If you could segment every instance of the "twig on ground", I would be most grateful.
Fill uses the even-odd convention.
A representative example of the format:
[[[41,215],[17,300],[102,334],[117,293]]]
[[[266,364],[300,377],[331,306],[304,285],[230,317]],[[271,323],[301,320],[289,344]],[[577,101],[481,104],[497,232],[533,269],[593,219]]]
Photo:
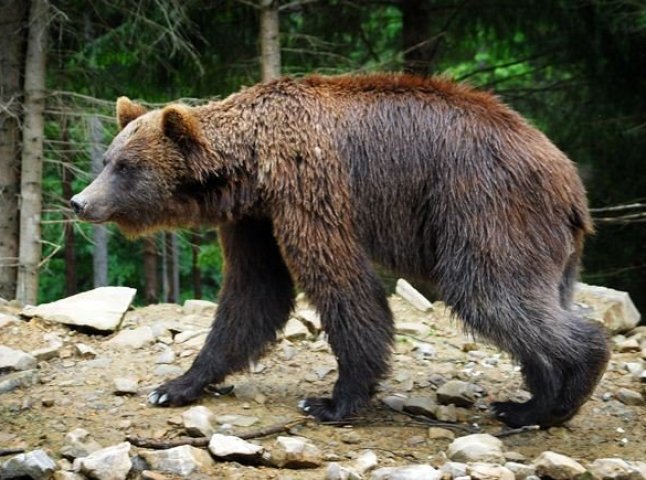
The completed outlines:
[[[200,448],[207,447],[211,437],[180,437],[176,439],[161,439],[145,438],[134,436],[127,436],[126,440],[135,446],[144,448],[157,449],[167,449],[179,446],[188,445]],[[268,426],[258,429],[231,435],[233,435],[245,440],[263,437],[288,431],[297,426],[305,424],[308,420],[307,418],[301,418]]]
[[[17,454],[24,453],[25,449],[21,448],[0,448],[0,457],[5,456]]]
[[[530,426],[525,426],[517,428],[504,430],[500,432],[492,434],[494,436],[500,438],[528,432],[537,431],[540,427],[537,425],[528,425]]]

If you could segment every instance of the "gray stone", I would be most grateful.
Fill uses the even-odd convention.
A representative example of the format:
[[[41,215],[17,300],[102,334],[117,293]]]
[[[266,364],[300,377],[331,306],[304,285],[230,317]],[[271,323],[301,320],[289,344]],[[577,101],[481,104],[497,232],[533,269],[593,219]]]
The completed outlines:
[[[22,371],[32,369],[37,366],[37,359],[33,356],[21,350],[14,349],[4,346],[0,346],[0,371],[5,370]]]
[[[319,449],[307,439],[299,437],[295,437],[278,436],[271,451],[271,459],[272,463],[281,468],[291,468],[295,469],[308,468],[316,468],[322,464],[322,455]]]
[[[119,395],[130,394],[136,394],[138,390],[139,379],[135,376],[129,376],[125,377],[119,377],[114,379],[114,392]]]
[[[78,428],[71,431],[65,435],[63,447],[61,449],[61,455],[64,457],[72,460],[76,458],[85,457],[103,448],[91,435],[90,432],[82,428]]]
[[[417,322],[398,322],[395,324],[396,332],[399,333],[413,335],[420,338],[423,338],[429,335],[431,330],[429,326],[423,323]]]
[[[153,374],[157,377],[165,378],[169,378],[176,377],[184,373],[184,369],[176,365],[161,364],[153,370]]]
[[[143,326],[133,329],[123,330],[107,342],[111,346],[121,348],[139,349],[153,343],[155,339],[155,336],[150,326]]]
[[[175,361],[176,355],[172,349],[168,348],[166,348],[157,358],[155,362],[157,364],[171,364]]]
[[[431,439],[436,439],[455,440],[455,433],[449,429],[438,427],[429,427],[428,432],[428,437]]]
[[[458,421],[458,412],[454,404],[448,405],[441,405],[436,408],[435,413],[435,418],[441,422],[445,422],[454,423]]]
[[[219,423],[223,425],[229,425],[243,427],[247,427],[251,426],[255,424],[259,421],[258,417],[233,414],[227,414],[223,415],[219,415],[214,418]]]
[[[76,352],[80,357],[85,358],[96,358],[98,355],[97,351],[92,347],[83,343],[75,344],[75,348]]]
[[[442,472],[433,468],[429,465],[410,465],[402,467],[386,467],[375,470],[370,477],[371,480],[440,480],[442,477]]]
[[[210,301],[198,299],[189,299],[184,302],[183,306],[183,310],[184,314],[189,315],[198,315],[212,317],[214,316],[217,305],[216,303]]]
[[[164,450],[140,450],[139,455],[149,464],[151,469],[154,470],[189,478],[196,473],[208,474],[214,465],[213,460],[207,452],[201,449],[188,445],[184,445]]]
[[[515,480],[515,474],[505,467],[498,465],[487,463],[476,462],[468,465],[467,470],[467,474],[474,480]]]
[[[21,387],[28,387],[37,383],[39,378],[38,372],[35,368],[31,370],[28,370],[11,373],[6,375],[0,376],[0,394],[9,392]]]
[[[448,447],[447,455],[451,460],[465,463],[474,462],[479,462],[501,464],[505,461],[503,450],[503,444],[499,439],[488,434],[473,434],[455,439]]]
[[[409,283],[405,280],[401,278],[397,280],[396,287],[396,293],[414,307],[423,312],[427,312],[433,309],[431,302],[418,291]]]
[[[598,459],[588,465],[588,470],[592,475],[595,478],[599,480],[642,480],[645,478],[642,474],[636,467],[621,459],[617,458],[601,458],[603,459]]]
[[[478,398],[481,391],[481,389],[476,385],[459,380],[450,380],[437,389],[437,398],[438,402],[445,405],[452,404],[456,405],[458,407],[469,407],[473,405]]]
[[[95,451],[86,457],[74,459],[74,470],[79,471],[89,477],[96,480],[125,480],[132,466],[132,462],[129,455],[131,445],[127,441],[119,444]]]
[[[251,382],[244,382],[235,386],[233,392],[235,397],[243,401],[254,401],[261,393],[256,384]]]
[[[620,388],[616,393],[616,396],[619,401],[626,405],[635,406],[642,406],[646,404],[643,395],[636,391],[624,388]]]
[[[86,480],[87,477],[74,472],[60,470],[55,472],[52,478],[54,480]]]
[[[530,476],[536,476],[536,468],[532,465],[528,465],[521,463],[510,461],[503,465],[514,474],[517,480],[526,480]]]
[[[195,437],[209,437],[217,431],[217,424],[215,415],[207,408],[203,406],[195,406],[182,413],[182,417],[183,425],[188,435]]]
[[[390,395],[392,396],[387,396],[381,399],[383,403],[392,409],[400,412],[404,410],[406,403],[408,399],[404,397],[397,395]]]
[[[428,397],[411,397],[413,398],[406,399],[403,408],[403,410],[415,415],[420,415],[435,418],[438,406],[432,398]]]
[[[459,462],[446,461],[440,468],[440,471],[445,474],[451,478],[463,477],[467,475],[467,464]]]
[[[11,458],[5,462],[0,469],[0,478],[5,479],[21,478],[26,476],[36,480],[45,480],[50,479],[57,468],[56,464],[47,454],[44,450],[40,449],[17,455]]]
[[[586,317],[602,322],[609,330],[615,332],[622,332],[630,330],[639,324],[641,316],[631,299],[628,293],[604,287],[587,285],[582,283],[577,283],[575,291],[575,300],[580,303],[590,306],[594,311]]]
[[[565,480],[574,479],[584,474],[586,470],[582,465],[573,459],[564,455],[549,451],[544,451],[533,461],[533,465],[536,469],[536,475],[540,477],[549,477],[555,480]]]
[[[260,464],[263,460],[265,452],[264,447],[248,442],[238,437],[218,434],[214,434],[211,438],[208,447],[211,453],[216,457],[226,460],[232,460],[247,464]]]
[[[46,361],[59,357],[60,352],[62,348],[62,344],[58,344],[56,345],[51,345],[47,347],[36,349],[30,352],[30,355],[34,357],[37,362]]]
[[[77,294],[54,302],[35,306],[26,306],[20,314],[29,317],[37,316],[49,321],[72,325],[89,327],[103,331],[114,331],[118,328],[136,293],[136,289],[125,287],[101,287]]]

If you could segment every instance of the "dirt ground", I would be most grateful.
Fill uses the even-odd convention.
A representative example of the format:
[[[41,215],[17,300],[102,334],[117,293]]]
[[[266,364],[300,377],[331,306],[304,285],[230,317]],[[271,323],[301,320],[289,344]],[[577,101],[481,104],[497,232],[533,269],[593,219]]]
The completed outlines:
[[[65,326],[33,319],[0,328],[0,344],[28,352],[46,346],[54,333],[65,343],[56,358],[39,363],[39,383],[0,395],[0,448],[22,447],[28,450],[43,448],[55,459],[59,458],[64,435],[76,427],[86,428],[101,445],[108,446],[123,442],[127,435],[157,438],[173,438],[184,435],[180,414],[188,408],[153,408],[146,403],[146,395],[171,372],[160,372],[155,362],[166,347],[177,355],[172,365],[186,369],[200,347],[174,343],[168,336],[139,349],[117,348],[107,342],[115,335],[92,335],[73,330]],[[490,400],[522,396],[522,383],[518,369],[505,354],[463,336],[460,324],[452,320],[443,307],[425,314],[418,311],[394,295],[390,301],[398,323],[421,325],[428,331],[421,339],[419,333],[398,335],[391,376],[384,381],[372,405],[350,424],[343,426],[329,426],[310,421],[293,432],[308,438],[323,451],[326,460],[342,462],[354,457],[363,449],[374,449],[381,466],[415,463],[441,463],[450,439],[429,438],[427,425],[389,409],[379,400],[385,396],[399,394],[409,397],[433,396],[438,378],[467,380],[480,386],[487,392],[472,408],[458,411],[458,422],[449,428],[458,436],[473,432],[500,434],[502,425],[490,417],[486,406]],[[646,460],[646,407],[623,405],[613,395],[622,387],[644,393],[644,385],[624,370],[625,362],[643,362],[639,352],[626,353],[615,352],[608,370],[594,395],[577,416],[565,427],[515,434],[501,438],[507,450],[517,452],[530,461],[543,451],[550,450],[575,458],[584,464],[598,458],[617,457],[627,460]],[[239,374],[228,379],[227,384],[250,386],[262,393],[253,399],[241,399],[234,395],[205,397],[199,402],[217,414],[232,414],[258,417],[258,421],[248,428],[234,427],[233,432],[240,432],[302,417],[296,405],[304,396],[330,394],[336,375],[334,357],[322,342],[311,339],[280,341],[251,373]],[[236,463],[218,463],[217,474],[222,478],[324,478],[325,464],[317,470],[302,471],[244,467]],[[177,322],[184,316],[181,306],[164,304],[128,311],[122,328]],[[138,394],[121,396],[114,393],[113,378],[134,375],[140,379]],[[97,351],[94,358],[81,358],[74,347],[84,343]],[[269,437],[257,440],[269,447],[276,439]],[[196,320],[206,328],[210,320],[205,316]],[[5,305],[5,313],[18,313]]]

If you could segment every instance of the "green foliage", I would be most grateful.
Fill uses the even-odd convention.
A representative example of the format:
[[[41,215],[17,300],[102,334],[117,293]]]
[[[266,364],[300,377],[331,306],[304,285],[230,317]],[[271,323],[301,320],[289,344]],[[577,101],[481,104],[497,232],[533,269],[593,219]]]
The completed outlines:
[[[505,4],[451,0],[430,0],[424,4],[430,13],[429,39],[436,47],[431,63],[439,73],[494,91],[539,127],[578,163],[588,188],[591,204],[596,207],[632,201],[646,196],[646,179],[643,173],[643,153],[646,149],[645,121],[646,63],[646,5],[640,1],[585,0],[580,2],[532,0]],[[95,103],[69,94],[48,99],[47,150],[44,177],[44,263],[40,289],[43,302],[63,295],[62,222],[70,215],[61,192],[62,166],[74,166],[73,191],[78,191],[90,180],[87,115],[98,114],[104,119],[106,144],[115,132],[111,102],[119,94],[163,103],[179,97],[211,98],[225,95],[259,80],[258,11],[235,0],[178,2],[174,0],[110,1],[55,0],[66,19],[57,31],[49,62],[50,90],[74,92],[111,101]],[[403,69],[403,20],[399,2],[348,2],[344,0],[294,3],[283,0],[281,14],[281,37],[284,73],[299,75],[312,72],[335,73]],[[630,291],[642,307],[646,307],[646,266],[642,251],[646,241],[645,223],[599,227],[586,252],[584,278]],[[144,287],[141,246],[110,229],[110,283]],[[222,254],[213,233],[206,232],[199,251],[198,265],[203,273],[205,297],[212,298],[221,282]],[[79,289],[91,286],[91,226],[74,223]],[[179,237],[182,298],[190,296],[193,254],[190,235],[183,233]],[[67,122],[68,146],[62,146],[63,122]]]

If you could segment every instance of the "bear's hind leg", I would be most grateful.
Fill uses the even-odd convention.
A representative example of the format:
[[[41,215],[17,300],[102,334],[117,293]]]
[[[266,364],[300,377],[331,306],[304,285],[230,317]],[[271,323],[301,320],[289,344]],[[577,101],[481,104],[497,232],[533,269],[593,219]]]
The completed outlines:
[[[276,339],[276,331],[285,324],[293,307],[293,282],[282,258],[272,233],[271,224],[267,221],[245,219],[236,223],[223,225],[220,229],[220,236],[225,258],[225,276],[219,304],[213,326],[204,345],[189,370],[179,377],[157,388],[148,397],[151,404],[162,406],[190,404],[202,395],[206,386],[223,381],[228,374],[247,368],[250,361],[257,359],[264,351],[267,344]]]

